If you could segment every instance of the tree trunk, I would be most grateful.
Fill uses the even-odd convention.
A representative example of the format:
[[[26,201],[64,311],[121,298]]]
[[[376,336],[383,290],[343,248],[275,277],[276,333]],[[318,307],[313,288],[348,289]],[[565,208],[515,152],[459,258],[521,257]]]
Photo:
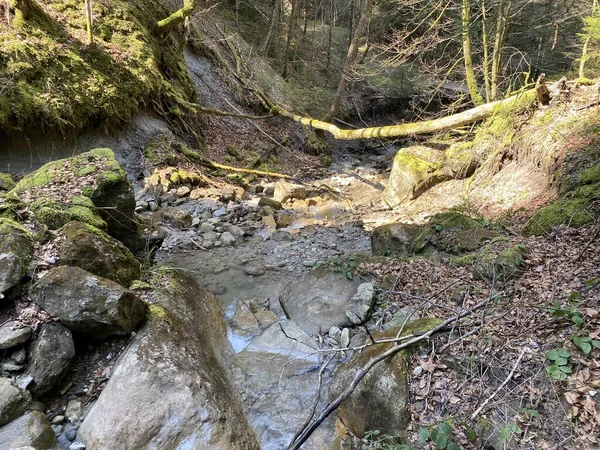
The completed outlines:
[[[508,25],[508,19],[511,7],[511,0],[500,0],[498,8],[498,15],[496,25],[494,47],[492,57],[491,90],[491,100],[494,101],[498,100],[499,96],[499,90],[500,76],[502,61],[502,56]]]
[[[588,35],[585,40],[583,45],[581,58],[579,68],[579,78],[584,80],[585,76],[585,65],[587,61],[588,57],[588,49],[591,37],[592,36]],[[594,15],[598,9],[598,0],[594,0],[592,7],[592,15]]]
[[[298,8],[299,0],[292,0],[292,8],[290,16],[288,25],[288,29],[285,52],[284,57],[284,63],[282,73],[282,78],[287,78],[288,72],[288,65],[290,57],[291,51],[291,45],[293,38],[295,27],[296,17],[298,12]]]
[[[29,0],[12,0],[11,4],[15,10],[14,25],[18,27],[23,25],[25,21],[27,21],[30,15],[30,7]]]
[[[11,24],[11,23],[10,6],[11,8],[10,0],[6,0],[6,18],[8,27],[10,28]]]
[[[85,0],[86,19],[87,35],[88,45],[92,45],[93,43],[93,17],[92,4],[92,0]]]
[[[178,10],[166,18],[161,20],[157,22],[156,27],[154,32],[156,35],[160,35],[168,33],[172,29],[180,24],[184,23],[186,18],[194,11],[198,4],[198,0],[184,0],[184,4],[182,8]]]
[[[484,104],[469,110],[454,115],[432,120],[397,125],[348,130],[341,129],[331,123],[297,115],[275,106],[271,109],[271,113],[289,118],[306,126],[331,133],[337,140],[356,140],[376,138],[402,137],[433,133],[456,128],[489,118],[501,108],[507,108],[518,102],[523,102],[523,107],[528,106],[536,100],[536,90],[532,89],[506,99]]]
[[[467,85],[471,100],[475,106],[483,105],[483,99],[478,89],[477,82],[473,66],[471,45],[470,28],[471,24],[470,11],[470,0],[462,0],[462,26],[463,48],[465,72],[465,76]]]
[[[357,25],[351,42],[347,54],[337,91],[335,96],[329,113],[325,116],[324,121],[331,121],[340,109],[341,99],[345,92],[348,79],[350,75],[357,57],[359,44],[367,25],[373,0],[365,0],[363,8],[361,12],[359,21]]]
[[[486,103],[487,102],[491,101],[491,88],[490,79],[489,58],[488,35],[487,26],[487,22],[485,0],[482,0],[482,36],[483,58],[482,64],[483,68],[486,99]]]
[[[273,0],[273,6],[270,18],[270,22],[268,30],[265,38],[259,49],[261,54],[265,55],[268,53],[272,37],[275,29],[278,16],[278,12],[280,0]]]

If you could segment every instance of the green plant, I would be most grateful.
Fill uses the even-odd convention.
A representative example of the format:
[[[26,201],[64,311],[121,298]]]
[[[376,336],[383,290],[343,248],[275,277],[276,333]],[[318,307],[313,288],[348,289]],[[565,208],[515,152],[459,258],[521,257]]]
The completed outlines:
[[[573,343],[586,355],[590,354],[594,348],[600,348],[600,340],[593,339],[591,336],[586,336],[576,335],[572,337]]]
[[[381,434],[380,430],[373,430],[371,431],[367,431],[362,441],[362,450],[416,450],[416,448],[405,444],[397,444],[397,437],[386,434]]]
[[[568,374],[572,372],[571,366],[569,364],[568,360],[570,356],[570,352],[567,348],[563,348],[550,350],[546,354],[547,359],[551,361],[553,364],[545,368],[549,376],[554,379],[564,381],[562,380],[566,380]]]
[[[515,434],[521,434],[522,430],[519,425],[518,425],[514,423],[509,423],[505,425],[505,427],[501,430],[501,434],[500,436],[503,441],[507,441]]]
[[[418,430],[419,440],[423,442],[431,441],[439,450],[460,450],[461,447],[456,443],[450,440],[453,431],[451,425],[446,422],[441,422],[430,429],[422,427]]]

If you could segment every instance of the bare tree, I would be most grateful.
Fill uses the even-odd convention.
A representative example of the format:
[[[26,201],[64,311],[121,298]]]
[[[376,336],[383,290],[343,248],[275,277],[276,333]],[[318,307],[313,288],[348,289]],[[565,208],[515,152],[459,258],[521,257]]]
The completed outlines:
[[[92,0],[85,0],[86,25],[87,29],[87,37],[88,45],[93,45],[93,19]]]

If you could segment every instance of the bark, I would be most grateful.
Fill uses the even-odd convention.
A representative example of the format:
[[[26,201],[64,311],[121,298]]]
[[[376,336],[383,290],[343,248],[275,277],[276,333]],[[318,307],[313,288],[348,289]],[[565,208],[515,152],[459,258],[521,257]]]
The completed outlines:
[[[14,22],[17,27],[23,24],[23,22],[29,19],[31,6],[30,4],[30,0],[12,0],[11,4],[15,10],[15,15]]]
[[[88,45],[92,45],[93,43],[93,17],[92,4],[92,0],[85,0],[86,20],[87,35]]]
[[[469,110],[453,115],[437,119],[419,122],[380,127],[347,130],[339,128],[331,123],[297,115],[277,106],[271,107],[271,114],[283,116],[315,129],[326,131],[333,135],[338,140],[357,140],[375,138],[402,137],[433,133],[456,128],[489,118],[499,109],[508,107],[520,100],[529,101],[535,99],[535,88],[508,98],[494,102],[484,104]]]
[[[484,81],[486,98],[486,102],[491,101],[491,85],[490,80],[489,59],[488,36],[487,26],[487,22],[485,0],[482,0],[482,36],[483,58],[482,64],[483,68],[484,76]]]
[[[585,65],[587,61],[588,57],[588,49],[591,38],[589,34],[585,40],[582,50],[582,54],[580,62],[578,74],[580,79],[585,79]],[[592,15],[594,15],[598,9],[599,5],[598,4],[598,0],[594,0],[592,7]]]
[[[184,0],[184,6],[166,18],[161,20],[157,22],[156,27],[154,33],[157,35],[162,35],[167,33],[180,24],[184,23],[186,18],[193,13],[198,4],[198,0]]]
[[[368,21],[373,1],[374,0],[365,0],[363,8],[361,12],[359,21],[357,25],[348,50],[341,77],[336,94],[329,112],[324,119],[326,122],[332,120],[339,110],[341,102],[341,99],[345,92],[348,79],[356,60],[360,41],[365,31]]]
[[[471,100],[476,107],[484,103],[478,88],[473,66],[470,34],[471,20],[470,16],[471,10],[470,0],[462,0],[462,25],[463,47],[464,61],[466,80],[467,85]]]
[[[278,11],[280,3],[280,0],[273,0],[273,7],[270,18],[270,22],[265,39],[264,40],[260,47],[260,51],[264,56],[268,53],[273,34],[275,29],[278,16]]]
[[[298,8],[299,0],[292,0],[292,10],[290,16],[288,25],[288,29],[285,52],[284,57],[284,63],[282,73],[282,78],[287,78],[288,72],[288,67],[291,51],[291,44],[293,39],[294,31],[296,27],[296,17],[298,13]]]
[[[510,12],[512,0],[500,0],[498,8],[498,14],[496,24],[494,47],[492,57],[491,88],[491,100],[494,101],[498,100],[499,96],[499,91],[500,75],[502,60],[502,54],[506,37],[508,25],[508,20]]]

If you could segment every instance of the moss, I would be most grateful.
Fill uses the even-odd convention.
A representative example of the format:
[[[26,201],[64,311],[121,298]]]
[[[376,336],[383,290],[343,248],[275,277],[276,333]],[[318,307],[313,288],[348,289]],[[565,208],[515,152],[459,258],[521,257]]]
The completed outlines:
[[[198,152],[192,150],[188,147],[184,145],[181,145],[178,149],[179,152],[191,160],[195,162],[198,162],[202,160],[202,158],[199,154]]]
[[[491,282],[498,281],[505,281],[518,278],[523,274],[527,267],[525,260],[528,250],[524,245],[516,245],[499,252],[490,244],[481,249],[480,251],[459,257],[452,258],[450,263],[462,266],[471,267],[474,278],[480,279]]]
[[[164,308],[158,305],[149,305],[148,310],[148,320],[150,322],[159,320],[164,321],[170,323],[171,320],[168,314]]]
[[[5,234],[16,233],[21,234],[27,236],[31,239],[31,233],[24,227],[17,222],[13,220],[5,218],[0,218],[0,233]]]
[[[54,201],[42,199],[34,201],[30,206],[30,209],[33,213],[35,219],[44,224],[50,229],[54,230],[60,228],[73,220],[89,224],[95,227],[105,230],[107,229],[107,225],[101,218],[92,202],[89,198],[83,196],[79,196],[71,199],[70,203],[62,203]]]
[[[333,164],[334,160],[332,156],[330,155],[322,155],[320,159],[322,165],[326,167],[330,167]]]
[[[583,185],[588,184],[593,184],[600,183],[600,163],[594,166],[586,169],[581,172],[578,178],[579,184]]]
[[[96,167],[90,166],[80,169],[77,173],[77,176],[80,177],[84,177],[92,174],[96,172]]]
[[[235,146],[231,144],[227,144],[229,145],[226,145],[226,149],[227,155],[228,155],[234,158],[238,161],[242,161],[243,159],[239,152]]]
[[[0,173],[0,191],[8,191],[12,190],[15,186],[15,183],[11,175],[7,173]]]
[[[331,154],[331,148],[327,141],[326,141],[325,137],[311,130],[307,131],[308,135],[306,150],[308,154],[317,156],[324,155],[326,156]]]
[[[133,280],[129,288],[132,291],[140,291],[151,290],[154,288],[149,283],[139,280]]]

